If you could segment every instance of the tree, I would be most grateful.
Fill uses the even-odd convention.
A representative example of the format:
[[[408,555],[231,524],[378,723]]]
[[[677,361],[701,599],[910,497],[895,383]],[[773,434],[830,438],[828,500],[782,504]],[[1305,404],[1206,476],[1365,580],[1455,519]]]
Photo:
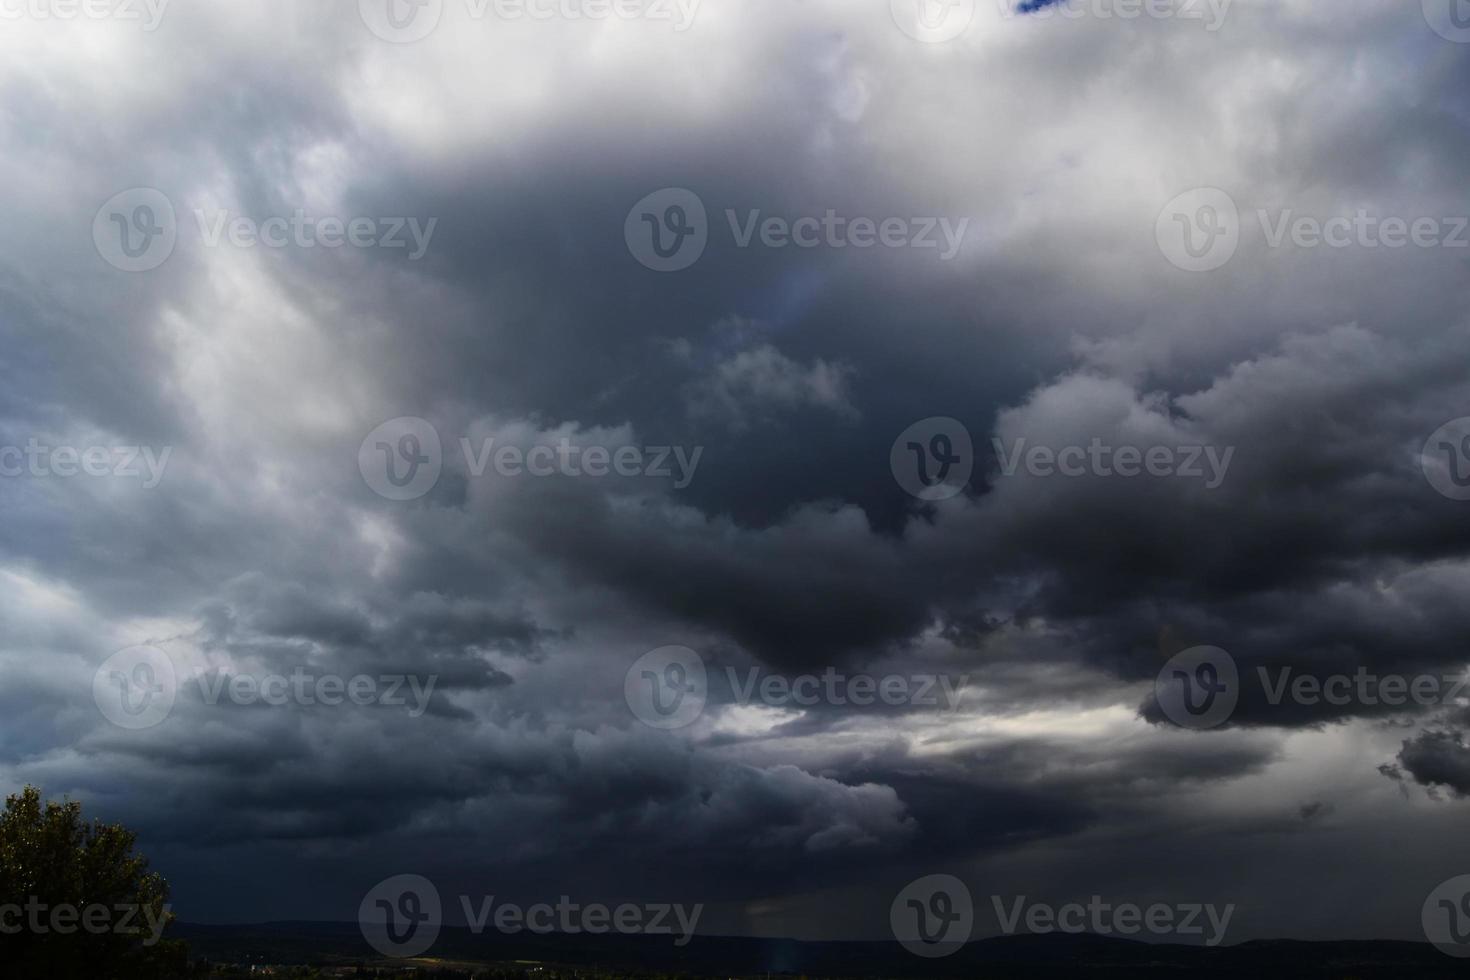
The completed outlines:
[[[146,859],[134,853],[136,835],[122,826],[83,821],[79,802],[42,802],[40,790],[28,786],[22,793],[8,797],[0,821],[0,973],[23,980],[167,980],[187,976],[187,953],[183,944],[161,938],[172,917],[167,905],[168,885],[160,875],[148,872]]]

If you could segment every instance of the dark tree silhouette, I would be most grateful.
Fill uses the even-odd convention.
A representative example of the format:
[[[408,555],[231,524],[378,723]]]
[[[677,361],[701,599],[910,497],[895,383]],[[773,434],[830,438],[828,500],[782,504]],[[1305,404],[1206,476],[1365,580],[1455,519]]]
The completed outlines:
[[[167,980],[187,976],[187,953],[182,943],[162,939],[163,928],[173,918],[166,909],[168,885],[160,875],[148,872],[146,860],[133,852],[136,835],[122,826],[83,821],[79,802],[42,802],[40,790],[30,787],[8,798],[0,822],[0,974],[25,980]]]

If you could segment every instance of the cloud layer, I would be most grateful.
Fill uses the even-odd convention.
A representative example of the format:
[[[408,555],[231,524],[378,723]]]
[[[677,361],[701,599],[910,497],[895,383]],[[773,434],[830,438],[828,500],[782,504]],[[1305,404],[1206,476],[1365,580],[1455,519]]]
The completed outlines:
[[[1470,505],[1435,490],[1439,427],[1468,413],[1470,247],[1272,246],[1268,230],[1284,219],[1463,215],[1470,57],[1412,3],[1231,2],[1208,17],[1120,17],[1102,2],[1022,12],[982,1],[957,37],[918,39],[899,2],[694,3],[661,18],[509,17],[447,0],[436,28],[411,44],[385,40],[373,3],[166,5],[156,24],[25,14],[0,26],[0,173],[11,203],[0,229],[0,446],[168,448],[163,478],[25,471],[0,479],[0,782],[68,793],[139,828],[185,919],[350,918],[370,884],[406,869],[484,893],[709,901],[712,930],[870,938],[904,881],[944,869],[1004,893],[1239,902],[1233,935],[1417,936],[1420,899],[1470,857],[1454,828],[1470,785],[1463,702],[1270,697],[1278,673],[1456,678],[1464,672]],[[966,677],[960,706],[740,703],[729,677],[822,675]],[[288,676],[435,677],[421,715],[393,705],[211,704],[199,678]],[[93,700],[94,674],[109,654],[138,643],[162,649],[179,674],[177,701],[162,724],[134,731],[109,723]],[[1230,721],[1209,732],[1180,730],[1155,700],[1164,660],[1195,644],[1227,649],[1243,678]],[[711,675],[704,713],[673,732],[644,726],[624,698],[629,667],[669,644],[697,650]],[[665,187],[689,190],[706,209],[704,253],[681,272],[654,272],[624,238],[634,203]],[[953,418],[973,440],[972,474],[962,493],[917,500],[894,475],[893,441],[916,421]],[[1236,251],[1214,272],[1184,272],[1158,235],[1168,202],[1200,187],[1223,190],[1238,211]],[[165,196],[178,241],[161,265],[126,273],[92,235],[104,201],[141,186]],[[411,500],[385,499],[358,468],[369,432],[410,417],[439,436],[438,480]],[[311,244],[209,243],[215,221],[311,223]],[[1096,445],[1114,454],[1072,476],[1008,453]],[[1118,447],[1166,450],[1169,474],[1120,475]],[[530,468],[538,444],[577,454],[579,470]],[[964,222],[958,249],[914,247],[918,236]],[[410,219],[433,232],[416,249],[381,244]],[[1330,896],[1371,884],[1382,900],[1334,912]],[[508,476],[485,450],[517,447],[526,468]],[[425,445],[393,438],[384,461],[406,465]],[[124,208],[123,234],[167,216]],[[1329,872],[1379,839],[1395,849]],[[775,218],[791,235],[740,234]]]

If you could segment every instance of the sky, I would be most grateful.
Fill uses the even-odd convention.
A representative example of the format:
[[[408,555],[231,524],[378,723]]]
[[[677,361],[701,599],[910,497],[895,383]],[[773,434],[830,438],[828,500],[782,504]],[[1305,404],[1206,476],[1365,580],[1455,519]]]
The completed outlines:
[[[1229,938],[1422,938],[1425,896],[1470,868],[1470,698],[1460,695],[1470,633],[1470,197],[1470,11],[1461,0],[1081,0],[1013,7],[1008,0],[627,0],[615,8],[546,1],[0,1],[0,718],[0,791],[33,784],[132,827],[186,921],[353,920],[363,896],[390,875],[420,874],[449,896],[703,903],[706,932],[843,939],[886,936],[895,894],[928,874],[959,878],[974,896],[977,935],[999,931],[989,899],[1233,904]]]

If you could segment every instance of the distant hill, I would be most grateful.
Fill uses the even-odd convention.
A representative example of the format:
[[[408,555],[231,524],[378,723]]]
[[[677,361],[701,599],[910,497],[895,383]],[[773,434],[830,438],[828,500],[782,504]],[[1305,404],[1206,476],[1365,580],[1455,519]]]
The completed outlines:
[[[811,942],[733,937],[698,937],[682,948],[659,936],[472,933],[468,929],[444,927],[433,949],[433,956],[484,964],[522,961],[656,973],[676,972],[725,977],[788,973],[816,977],[962,978],[980,980],[1095,978],[1215,977],[1254,980],[1367,980],[1371,978],[1464,979],[1468,964],[1443,955],[1427,944],[1389,941],[1331,942],[1257,941],[1216,948],[1154,944],[1087,934],[1028,935],[977,940],[942,960],[914,957],[895,942]],[[365,943],[355,923],[284,922],[242,926],[176,924],[170,935],[188,941],[193,957],[234,963],[321,964],[380,963],[384,960]]]

